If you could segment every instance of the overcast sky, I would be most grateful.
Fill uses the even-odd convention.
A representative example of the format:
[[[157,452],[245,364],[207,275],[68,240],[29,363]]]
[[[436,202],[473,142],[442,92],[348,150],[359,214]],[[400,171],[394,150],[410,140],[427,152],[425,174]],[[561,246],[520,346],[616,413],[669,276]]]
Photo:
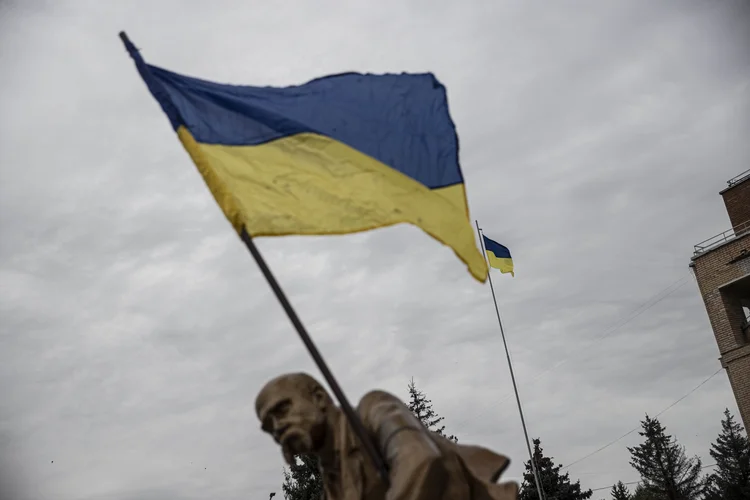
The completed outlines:
[[[290,85],[335,72],[434,72],[446,86],[458,132],[471,212],[489,236],[511,248],[517,277],[493,273],[530,432],[559,464],[575,461],[635,427],[646,412],[658,413],[719,369],[718,352],[689,264],[694,244],[730,227],[719,191],[750,164],[750,11],[745,1],[580,1],[552,2],[384,0],[370,1],[202,2],[3,1],[0,5],[0,468],[3,493],[16,499],[117,500],[259,499],[281,489],[283,460],[277,448],[258,428],[252,401],[264,381],[285,371],[305,370],[319,375],[250,256],[231,229],[121,45],[116,33],[124,28],[148,62],[189,75],[235,84]],[[410,377],[432,399],[447,428],[463,442],[486,445],[513,458],[507,478],[518,478],[528,457],[488,286],[478,284],[451,251],[409,225],[349,236],[265,238],[257,242],[353,403],[369,389],[382,388],[404,397]],[[720,373],[661,417],[668,430],[707,465],[724,409],[737,410],[725,373]],[[637,479],[625,448],[640,442],[636,433],[571,468],[571,476],[591,488]]]

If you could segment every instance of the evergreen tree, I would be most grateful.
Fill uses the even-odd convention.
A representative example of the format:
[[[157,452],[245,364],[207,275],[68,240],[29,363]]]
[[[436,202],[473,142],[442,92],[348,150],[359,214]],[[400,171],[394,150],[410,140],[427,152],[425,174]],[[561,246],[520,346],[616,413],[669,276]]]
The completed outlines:
[[[432,407],[432,402],[428,399],[424,393],[417,389],[412,378],[408,387],[410,398],[408,406],[412,412],[422,423],[428,429],[455,442],[459,441],[454,435],[447,436],[445,433],[445,426],[437,426],[445,419],[436,414]]]
[[[568,473],[560,474],[561,465],[555,466],[551,457],[544,456],[540,443],[540,439],[533,439],[534,448],[533,459],[540,477],[540,481],[543,492],[543,498],[559,500],[585,500],[590,498],[593,494],[592,490],[582,491],[579,480],[571,484]],[[539,496],[537,490],[531,460],[526,462],[522,485],[519,496],[519,500],[538,500]]]
[[[722,421],[722,431],[711,447],[710,454],[716,462],[717,468],[708,478],[708,489],[706,497],[709,500],[743,500],[750,499],[750,443],[741,425],[736,422],[727,408],[724,413],[725,417]]]
[[[663,500],[667,497],[655,492],[651,489],[649,489],[640,484],[636,488],[632,496],[631,500]]]
[[[283,492],[286,500],[321,500],[324,494],[322,478],[319,467],[317,457],[310,455],[300,455],[295,458],[295,464],[290,466],[290,471],[284,469],[283,473],[284,477],[284,482],[282,486]]]
[[[613,500],[631,500],[632,496],[629,491],[625,484],[620,481],[614,485],[611,491],[611,495]]]
[[[678,444],[672,436],[666,434],[666,430],[656,418],[652,419],[646,415],[646,419],[640,423],[643,430],[639,434],[646,439],[641,445],[628,449],[631,455],[631,465],[640,473],[642,480],[641,486],[643,491],[653,494],[658,498],[662,498],[666,500],[695,500],[699,499],[704,489],[704,481],[700,479],[701,463],[699,457],[689,458],[685,455],[684,448]]]

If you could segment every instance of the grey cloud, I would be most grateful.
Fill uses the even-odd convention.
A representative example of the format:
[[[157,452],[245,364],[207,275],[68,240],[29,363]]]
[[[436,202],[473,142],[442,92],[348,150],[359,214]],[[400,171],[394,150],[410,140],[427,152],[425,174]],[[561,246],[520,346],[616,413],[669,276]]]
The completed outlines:
[[[749,11],[743,2],[571,2],[534,9],[522,3],[444,4],[387,1],[365,7],[327,2],[242,7],[234,3],[162,2],[143,9],[127,4],[63,2],[3,3],[0,38],[3,73],[0,126],[0,388],[0,487],[21,499],[242,498],[280,492],[282,457],[254,420],[253,399],[263,381],[287,369],[317,372],[254,263],[222,215],[121,46],[116,32],[125,28],[149,62],[180,72],[228,83],[285,85],[340,71],[433,71],[447,85],[453,117],[457,123],[471,212],[489,236],[511,247],[517,277],[492,274],[531,432],[558,461],[568,464],[629,431],[645,413],[656,414],[718,369],[717,351],[696,285],[687,268],[693,244],[729,227],[719,193],[726,179],[747,168],[750,95]],[[351,236],[260,238],[258,244],[352,401],[376,386],[403,396],[412,375],[461,441],[483,443],[512,456],[511,477],[520,477],[526,451],[488,287],[477,284],[452,252],[414,227],[401,225]],[[725,375],[721,373],[661,417],[692,453],[706,457],[725,406],[737,411]],[[624,448],[639,441],[635,433],[570,470],[588,488],[636,478]],[[668,286],[680,287],[655,303]]]

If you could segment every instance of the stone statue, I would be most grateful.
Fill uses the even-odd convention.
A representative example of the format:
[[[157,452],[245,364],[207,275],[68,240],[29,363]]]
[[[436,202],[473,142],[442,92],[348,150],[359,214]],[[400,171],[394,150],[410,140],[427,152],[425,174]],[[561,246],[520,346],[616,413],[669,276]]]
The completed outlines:
[[[304,372],[280,376],[268,382],[259,393],[255,401],[257,415],[262,424],[262,430],[271,435],[280,446],[286,462],[291,464],[295,455],[312,454],[319,458],[326,500],[517,500],[518,485],[512,482],[497,484],[497,479],[510,463],[509,459],[482,447],[457,444],[425,428],[404,403],[392,395],[381,391],[368,392],[361,400],[356,410],[372,441],[386,462],[391,485],[387,489],[370,459],[362,449],[345,416],[321,384]]]

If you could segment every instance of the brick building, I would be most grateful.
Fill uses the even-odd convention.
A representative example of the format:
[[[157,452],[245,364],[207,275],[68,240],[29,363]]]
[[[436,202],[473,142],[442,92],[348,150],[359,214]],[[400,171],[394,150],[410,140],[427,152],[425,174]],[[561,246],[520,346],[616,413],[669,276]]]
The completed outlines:
[[[745,428],[750,431],[750,169],[727,182],[728,186],[721,192],[731,225],[730,229],[695,246],[691,262],[720,353],[720,362],[727,372]]]

